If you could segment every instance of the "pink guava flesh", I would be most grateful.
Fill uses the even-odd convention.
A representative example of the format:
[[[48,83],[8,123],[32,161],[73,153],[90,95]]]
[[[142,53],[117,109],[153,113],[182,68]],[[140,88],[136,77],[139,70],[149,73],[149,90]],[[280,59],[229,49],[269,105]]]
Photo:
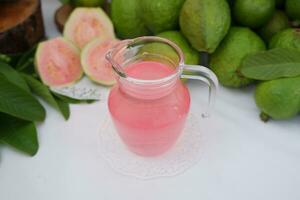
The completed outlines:
[[[99,8],[78,8],[74,10],[66,24],[64,32],[64,36],[72,41],[75,45],[81,49],[87,44],[94,39],[98,37],[101,37],[105,39],[114,39],[115,37],[112,24],[110,20],[106,14]]]
[[[82,19],[81,23],[78,23],[74,28],[74,32],[77,34],[74,34],[74,42],[81,48],[82,48],[89,42],[94,38],[101,35],[102,33],[102,29],[103,29],[102,25],[99,20],[92,17],[86,16],[82,16],[81,21]]]
[[[44,42],[39,45],[36,57],[36,64],[37,70],[42,80],[46,85],[51,86],[62,86],[70,84],[78,80],[82,75],[82,69],[80,61],[80,54],[76,47],[71,44],[65,40],[61,38],[57,38]]]
[[[90,77],[92,80],[101,84],[108,85],[113,85],[115,82],[115,74],[110,63],[106,60],[105,56],[106,54],[118,41],[114,40],[110,40],[102,41],[98,40],[86,50],[86,53],[84,57],[83,66],[84,70],[88,77]]]

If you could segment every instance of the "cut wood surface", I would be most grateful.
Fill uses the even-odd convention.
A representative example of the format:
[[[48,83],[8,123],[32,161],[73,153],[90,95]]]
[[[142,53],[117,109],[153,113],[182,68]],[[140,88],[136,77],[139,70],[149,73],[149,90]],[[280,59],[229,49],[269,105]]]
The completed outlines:
[[[18,0],[14,2],[0,3],[0,53],[13,54],[23,52],[27,50],[33,46],[39,41],[44,38],[44,28],[41,7],[40,0]]]
[[[73,6],[66,4],[64,5],[63,5],[56,10],[55,17],[55,22],[59,31],[62,32],[63,32],[64,26],[67,20],[74,8]]]

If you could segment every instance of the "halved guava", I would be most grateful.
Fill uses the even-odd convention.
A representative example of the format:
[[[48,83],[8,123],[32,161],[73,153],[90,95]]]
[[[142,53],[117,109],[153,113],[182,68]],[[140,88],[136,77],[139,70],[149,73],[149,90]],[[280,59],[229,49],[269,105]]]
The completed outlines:
[[[85,73],[91,80],[95,82],[106,86],[110,86],[114,84],[115,84],[116,80],[115,79],[115,74],[110,63],[106,60],[105,56],[109,49],[110,50],[119,41],[117,40],[103,40],[99,38],[98,38],[86,45],[81,54],[81,64]]]
[[[83,72],[80,61],[80,53],[79,49],[70,42],[62,37],[58,37],[44,42],[41,42],[38,46],[37,51],[35,57],[35,61],[36,69],[42,81],[45,85],[52,86],[56,87],[69,85],[75,82],[80,79],[83,74]]]
[[[65,26],[63,36],[73,42],[75,45],[81,49],[88,43],[94,39],[100,37],[106,39],[114,39],[115,37],[113,26],[111,21],[104,11],[100,8],[87,8],[79,7],[74,10],[70,16]]]

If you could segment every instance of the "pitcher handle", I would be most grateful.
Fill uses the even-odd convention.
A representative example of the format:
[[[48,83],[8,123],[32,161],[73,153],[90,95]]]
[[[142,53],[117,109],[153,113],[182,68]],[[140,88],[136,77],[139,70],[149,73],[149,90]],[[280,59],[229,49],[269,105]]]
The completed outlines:
[[[183,71],[190,72],[195,72],[198,74],[194,75],[183,74],[182,73],[181,78],[187,79],[191,79],[198,80],[205,83],[209,88],[209,95],[208,104],[206,108],[204,113],[202,113],[202,117],[209,117],[211,111],[215,103],[216,94],[218,89],[218,80],[216,76],[212,71],[207,68],[203,66],[197,65],[184,65],[183,67]]]

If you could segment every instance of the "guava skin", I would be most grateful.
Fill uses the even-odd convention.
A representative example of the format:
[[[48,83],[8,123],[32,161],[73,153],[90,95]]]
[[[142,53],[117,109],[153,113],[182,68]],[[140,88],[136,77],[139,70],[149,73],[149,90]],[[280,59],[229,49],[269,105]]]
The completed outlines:
[[[180,12],[180,10],[185,0],[171,0],[173,1],[167,0],[141,0],[139,1],[140,5],[140,9],[141,15],[148,29],[155,34],[156,34],[169,30],[173,30],[178,28],[179,27],[178,20]]]
[[[111,86],[115,84],[116,83],[115,74],[110,63],[107,61],[105,57],[107,52],[114,46],[118,43],[118,40],[102,40],[98,38],[97,38],[85,46],[81,53],[81,64],[83,68],[83,70],[87,77],[94,82],[105,86]]]
[[[269,49],[280,48],[294,49],[300,51],[300,29],[293,28],[289,28],[279,32],[272,37],[269,44]]]
[[[272,17],[275,10],[275,1],[273,0],[236,0],[233,7],[233,14],[236,21],[241,25],[246,26],[252,28],[258,28],[264,25]]]
[[[113,25],[110,19],[104,11],[100,8],[94,8],[78,7],[72,12],[65,25],[63,33],[64,37],[73,42],[78,48],[82,49],[87,44],[94,39],[99,37],[107,39],[114,39],[115,37]]]
[[[147,29],[145,24],[142,18],[140,10],[140,0],[112,0],[111,7],[111,18],[112,20],[118,36],[123,39],[134,38],[142,36],[149,35],[150,31]]]
[[[289,24],[289,20],[285,13],[280,10],[276,10],[273,16],[259,31],[260,36],[267,42],[271,40],[272,36],[281,31],[290,27]]]
[[[35,58],[35,64],[36,70],[44,84],[51,87],[59,87],[71,85],[78,81],[82,77],[83,73],[82,68],[80,62],[80,50],[69,41],[61,37],[59,37],[43,42],[39,43],[36,53]]]
[[[299,113],[300,109],[300,87],[299,89],[300,81],[300,77],[294,77],[292,78],[284,78],[263,82],[259,84],[256,88],[255,93],[255,98],[256,104],[262,111],[264,116],[268,116],[273,119],[280,120],[287,119],[295,116]]]
[[[186,0],[181,10],[179,21],[181,30],[183,34],[194,48],[199,51],[213,53],[219,44],[227,33],[230,27],[231,20],[231,16],[229,6],[226,0]]]
[[[184,62],[187,64],[195,65],[199,64],[200,60],[200,57],[199,52],[192,48],[188,42],[184,37],[179,31],[167,31],[156,35],[159,37],[167,39],[174,43],[182,50],[184,58]],[[170,46],[168,44],[160,43],[151,43],[144,45],[139,51],[140,54],[147,53],[163,56],[172,62],[175,68],[178,65],[179,61],[179,56],[177,52]],[[161,58],[151,56],[147,56],[149,57],[143,59],[152,60],[158,60]]]
[[[285,6],[285,10],[288,16],[293,20],[300,20],[300,1],[298,0],[286,0]]]
[[[239,71],[242,61],[246,56],[266,49],[265,45],[262,39],[258,35],[248,28],[244,27],[232,27],[229,32],[215,52],[211,55],[209,64],[211,69],[217,76],[221,84],[228,87],[232,87],[237,88],[249,85],[254,81],[243,76]]]
[[[197,51],[192,47],[190,45],[184,36],[178,31],[168,31],[159,34],[156,36],[168,39],[178,45],[181,50],[183,51],[185,63],[188,64],[192,65],[196,65],[200,63],[200,55],[198,51]]]

